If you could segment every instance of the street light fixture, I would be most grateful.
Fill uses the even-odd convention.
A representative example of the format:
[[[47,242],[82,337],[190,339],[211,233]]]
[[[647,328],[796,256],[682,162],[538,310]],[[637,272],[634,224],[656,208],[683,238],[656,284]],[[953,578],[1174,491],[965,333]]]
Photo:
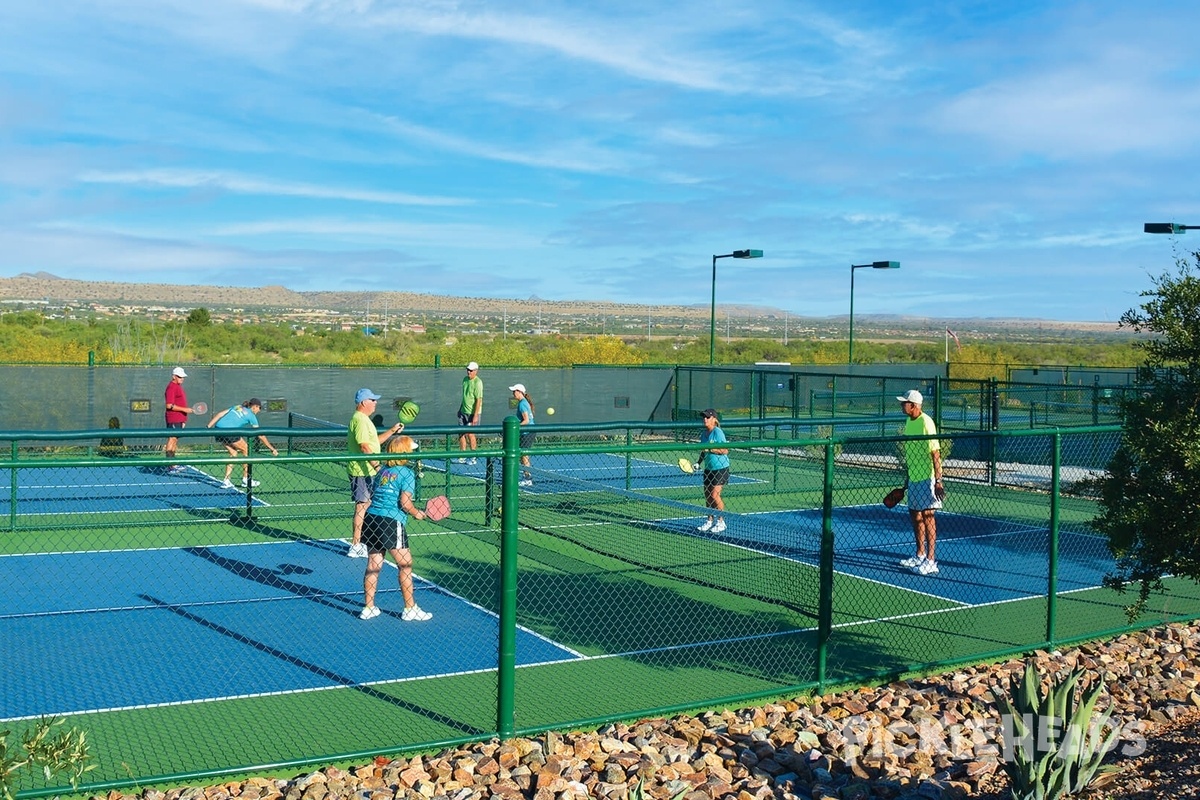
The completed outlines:
[[[897,261],[876,261],[869,264],[851,266],[850,311],[849,334],[849,347],[848,364],[853,364],[854,320],[854,271],[860,269],[866,268],[879,269],[899,269],[901,264]]]
[[[1200,226],[1192,225],[1182,225],[1174,223],[1144,223],[1144,233],[1161,234],[1182,234],[1191,229],[1200,229]]]
[[[717,259],[728,257],[742,259],[762,258],[763,250],[745,249],[732,251],[732,253],[712,256],[712,288],[710,312],[710,357],[709,362],[710,366],[715,365],[715,296]]]

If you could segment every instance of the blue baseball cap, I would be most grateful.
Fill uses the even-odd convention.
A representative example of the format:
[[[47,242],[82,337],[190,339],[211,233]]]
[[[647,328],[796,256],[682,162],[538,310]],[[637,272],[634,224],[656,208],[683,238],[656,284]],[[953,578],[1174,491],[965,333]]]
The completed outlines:
[[[381,398],[381,396],[372,392],[369,388],[360,388],[355,395],[355,404],[360,404],[366,400],[377,400]]]

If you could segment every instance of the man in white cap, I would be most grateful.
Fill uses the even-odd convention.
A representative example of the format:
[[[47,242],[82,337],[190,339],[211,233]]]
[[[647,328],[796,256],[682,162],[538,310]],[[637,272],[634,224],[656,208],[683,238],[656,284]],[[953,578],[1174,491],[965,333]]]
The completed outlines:
[[[462,389],[462,400],[457,415],[461,426],[468,427],[478,426],[480,422],[483,398],[483,382],[478,376],[479,365],[472,360],[466,367],[467,375],[463,378]],[[460,450],[465,452],[468,448],[473,451],[477,449],[477,442],[476,435],[471,432],[465,432],[459,436]],[[461,456],[457,462],[475,464],[476,460],[473,456],[469,461]]]
[[[355,397],[356,408],[348,427],[348,453],[355,455],[380,454],[382,444],[403,429],[403,424],[398,423],[380,434],[371,418],[381,396],[364,387],[357,391]],[[367,558],[369,554],[366,545],[361,540],[363,523],[367,510],[371,503],[373,480],[379,468],[379,461],[352,460],[347,463],[351,492],[355,507],[352,523],[352,536],[347,555],[354,558]]]
[[[907,501],[916,544],[916,555],[899,563],[921,575],[931,575],[939,573],[936,557],[936,530],[935,511],[941,508],[944,491],[942,483],[942,463],[938,438],[905,440],[903,444],[906,466],[906,483]],[[907,417],[903,432],[907,437],[935,437],[937,432],[933,420],[922,411],[923,397],[918,390],[910,390],[896,398]]]
[[[181,366],[173,369],[171,378],[165,390],[165,424],[168,429],[181,429],[185,427],[188,416],[193,410],[187,403],[186,395],[183,388],[183,383],[188,374]],[[164,449],[164,455],[168,458],[174,458],[176,453],[178,437],[171,436],[167,439]],[[184,467],[180,465],[173,465],[168,468],[168,473],[175,474],[185,471]]]

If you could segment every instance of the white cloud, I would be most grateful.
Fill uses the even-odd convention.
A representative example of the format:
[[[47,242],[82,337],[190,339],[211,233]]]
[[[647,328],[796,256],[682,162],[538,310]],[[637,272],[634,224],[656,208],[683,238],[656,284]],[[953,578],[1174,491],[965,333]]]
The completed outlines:
[[[1200,114],[1200,91],[1175,92],[1148,76],[1100,76],[1096,67],[1073,67],[1011,80],[999,81],[972,90],[948,102],[934,117],[950,132],[976,136],[1009,151],[1038,154],[1057,159],[1079,160],[1127,152],[1148,151],[1163,152],[1194,141]]]
[[[307,237],[326,237],[359,241],[383,241],[408,245],[444,246],[447,250],[478,249],[536,248],[543,244],[543,239],[525,229],[517,230],[481,225],[457,224],[409,223],[399,221],[332,218],[293,218],[289,219],[271,219],[214,226],[206,231],[209,235],[234,238],[243,237],[268,237],[292,234]]]
[[[285,196],[386,204],[430,206],[460,206],[473,204],[472,200],[448,197],[415,195],[397,192],[380,191],[272,180],[213,171],[170,169],[149,169],[136,171],[88,171],[81,174],[79,180],[86,183],[119,184],[138,186],[189,189],[213,189],[239,194]]]
[[[983,60],[963,78],[981,74],[984,78],[935,106],[931,120],[949,132],[975,136],[1002,151],[1072,161],[1136,153],[1166,153],[1193,142],[1200,123],[1200,90],[1193,44],[1194,31],[1186,30],[1165,7],[1153,13],[1127,5],[1082,3],[1048,9],[1044,15],[1022,20],[1027,29],[983,32],[975,42],[984,58],[996,58],[1000,68],[987,71]]]
[[[502,147],[483,138],[476,139],[413,123],[394,117],[387,117],[382,120],[394,132],[442,150],[469,156],[531,167],[546,168],[588,173],[625,173],[633,169],[636,157],[627,152],[595,146],[583,141],[569,142],[539,150]]]

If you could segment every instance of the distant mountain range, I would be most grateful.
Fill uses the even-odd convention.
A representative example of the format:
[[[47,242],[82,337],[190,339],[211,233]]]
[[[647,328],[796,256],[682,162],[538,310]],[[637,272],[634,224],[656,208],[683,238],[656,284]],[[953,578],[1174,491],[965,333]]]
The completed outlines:
[[[525,300],[442,296],[404,292],[297,292],[281,286],[241,287],[66,280],[47,272],[21,273],[13,278],[0,278],[0,300],[87,302],[126,304],[156,304],[171,307],[223,307],[287,309],[320,309],[361,312],[367,304],[382,309],[385,305],[394,310],[434,311],[479,313],[526,312],[542,309],[549,313],[615,313],[644,314],[648,306],[644,304],[546,300],[534,297]],[[686,315],[708,313],[709,307],[659,305],[648,308]],[[754,313],[784,315],[783,311],[754,307]],[[722,305],[736,313],[739,307]]]
[[[400,292],[297,292],[282,286],[243,287],[88,281],[61,278],[45,271],[0,278],[0,300],[148,306],[189,309],[198,307],[276,310],[301,309],[361,313],[368,307],[378,310],[487,314],[604,314],[641,316],[647,313],[684,317],[708,316],[709,305],[656,305],[603,302],[546,300],[535,297],[524,299],[461,297]],[[940,319],[897,315],[862,315],[856,318],[883,326],[891,322],[900,327],[920,325],[1027,329],[1033,327],[1101,333],[1118,331],[1115,322],[1065,322],[1030,319],[965,318]],[[804,319],[777,308],[719,303],[722,312],[749,316]],[[847,316],[839,315],[820,319],[836,321]]]

